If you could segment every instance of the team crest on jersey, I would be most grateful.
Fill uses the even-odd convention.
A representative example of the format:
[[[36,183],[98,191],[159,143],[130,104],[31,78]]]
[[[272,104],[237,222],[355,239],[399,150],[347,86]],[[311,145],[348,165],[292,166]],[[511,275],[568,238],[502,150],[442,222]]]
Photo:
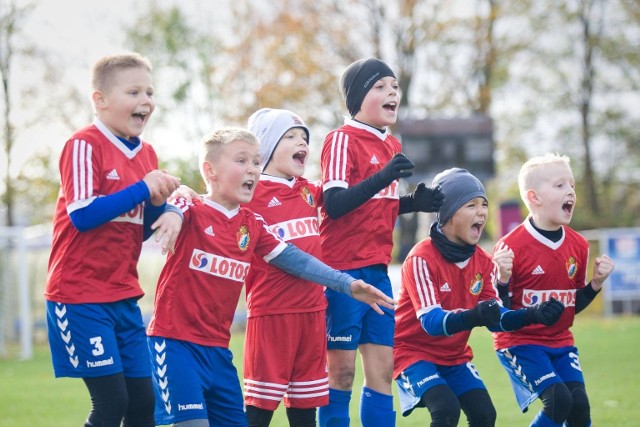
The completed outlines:
[[[482,291],[483,285],[483,281],[482,276],[480,273],[476,273],[470,285],[469,290],[473,295],[478,295]]]
[[[315,201],[308,187],[304,186],[303,186],[300,193],[302,198],[307,202],[310,206],[315,207]]]
[[[236,234],[237,238],[238,246],[242,251],[246,251],[249,245],[250,239],[250,235],[249,235],[247,227],[243,225],[239,229]]]
[[[576,274],[578,269],[577,264],[575,257],[571,256],[570,256],[567,262],[566,261],[567,272],[570,279],[574,278]]]

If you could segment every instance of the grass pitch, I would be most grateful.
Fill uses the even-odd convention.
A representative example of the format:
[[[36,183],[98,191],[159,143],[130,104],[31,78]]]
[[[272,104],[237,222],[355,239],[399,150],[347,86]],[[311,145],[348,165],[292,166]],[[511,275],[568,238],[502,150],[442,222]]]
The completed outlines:
[[[573,328],[587,384],[587,389],[590,399],[594,427],[612,426],[629,427],[640,425],[640,415],[635,407],[640,391],[640,376],[637,357],[640,340],[640,316],[606,319],[597,316],[579,316]],[[0,360],[0,427],[10,427],[81,426],[90,408],[89,395],[80,379],[54,379],[50,362],[50,357],[47,345],[37,345],[35,359],[27,361]],[[477,328],[472,334],[470,343],[475,353],[474,362],[488,388],[498,413],[497,427],[528,426],[541,404],[536,402],[527,414],[520,413],[512,393],[508,378],[492,350],[490,334],[484,329]],[[418,409],[405,419],[398,414],[397,423],[398,427],[426,426],[429,422],[429,415],[425,409]],[[359,390],[362,383],[361,373],[358,372],[351,405],[352,427],[360,426],[358,419]],[[243,334],[234,334],[231,346],[241,375]],[[288,426],[282,404],[275,415],[271,425],[275,427]],[[466,419],[462,414],[459,426],[466,425]],[[397,399],[394,408],[399,412]]]

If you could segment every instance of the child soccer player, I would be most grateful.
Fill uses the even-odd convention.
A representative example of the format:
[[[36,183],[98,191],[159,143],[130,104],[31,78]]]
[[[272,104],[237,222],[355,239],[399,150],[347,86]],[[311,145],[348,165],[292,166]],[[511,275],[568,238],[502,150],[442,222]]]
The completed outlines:
[[[328,404],[328,377],[326,369],[326,330],[325,319],[326,299],[321,286],[309,286],[307,282],[270,265],[261,258],[255,256],[246,283],[247,305],[247,325],[244,356],[244,395],[249,426],[268,426],[275,410],[283,398],[290,426],[316,426],[316,407]],[[287,110],[262,108],[249,117],[248,127],[259,137],[260,145],[262,173],[254,195],[247,207],[262,216],[274,233],[311,255],[321,257],[318,210],[322,195],[319,182],[311,182],[302,177],[309,152],[309,130],[299,116]]]
[[[576,201],[575,184],[568,157],[551,153],[530,159],[521,168],[518,179],[521,197],[529,211],[529,216],[518,227],[497,242],[495,251],[500,251],[506,244],[513,252],[513,268],[498,273],[498,289],[505,304],[517,309],[556,298],[563,302],[567,308],[558,323],[543,330],[539,325],[532,325],[512,334],[494,333],[494,345],[499,359],[508,373],[520,408],[524,413],[535,399],[541,398],[543,407],[530,426],[561,426],[565,423],[570,426],[591,426],[590,409],[577,349],[570,329],[575,315],[587,307],[601,289],[605,281],[614,268],[613,262],[606,254],[596,257],[591,281],[585,285],[589,249],[587,240],[569,227]]]
[[[196,199],[190,204],[183,204],[184,221],[175,245],[175,253],[169,255],[158,282],[153,314],[148,330],[151,359],[154,366],[154,382],[156,394],[156,423],[180,426],[247,426],[247,418],[243,408],[243,396],[228,346],[233,315],[254,254],[262,257],[267,262],[303,279],[330,287],[353,296],[382,314],[378,304],[392,309],[394,301],[372,286],[329,268],[313,257],[285,242],[269,229],[262,217],[239,205],[250,202],[258,183],[261,161],[259,143],[254,133],[243,129],[221,129],[204,138],[200,161],[200,171],[207,185],[207,193],[203,201]]]
[[[143,221],[150,225],[165,209],[165,200],[179,185],[178,179],[158,170],[158,160],[152,147],[139,139],[155,107],[149,61],[137,54],[124,54],[102,58],[94,65],[92,99],[95,111],[94,123],[75,132],[64,146],[59,163],[61,186],[54,217],[54,232],[45,293],[47,311],[48,333],[55,376],[83,378],[91,396],[92,408],[84,426],[119,426],[124,418],[125,425],[154,426],[151,374],[143,320],[137,300],[144,295],[137,277],[137,265],[143,238]],[[164,220],[160,230],[169,237],[179,230],[180,217],[172,213],[173,219]]]
[[[398,179],[410,176],[413,163],[402,154],[400,142],[388,133],[387,126],[395,124],[400,100],[398,83],[392,70],[382,61],[371,58],[357,61],[346,68],[340,79],[341,90],[351,117],[343,126],[329,134],[325,139],[321,155],[323,194],[320,231],[323,260],[329,265],[372,284],[391,297],[392,289],[387,270],[393,245],[393,230],[399,213],[436,211],[442,200],[440,192],[420,184],[413,194],[399,197]],[[394,315],[391,310],[385,311],[385,316],[377,316],[367,306],[343,297],[328,289],[327,328],[330,404],[319,409],[319,422],[321,426],[349,426],[349,404],[355,371],[356,351],[360,350],[365,377],[360,408],[360,416],[363,426],[395,426],[392,393]]]
[[[496,330],[512,331],[526,324],[537,323],[551,324],[558,320],[563,310],[563,305],[555,300],[517,311],[501,309],[497,300],[498,296],[494,284],[494,263],[501,269],[510,269],[513,255],[507,247],[497,251],[493,259],[478,244],[488,216],[488,202],[484,187],[478,179],[464,169],[451,168],[435,176],[434,185],[440,186],[445,198],[438,215],[438,221],[432,224],[429,237],[416,244],[403,263],[399,303],[396,313],[396,323],[394,357],[395,364],[394,377],[398,386],[403,417],[408,416],[416,407],[426,407],[431,414],[431,427],[458,426],[461,408],[467,417],[469,426],[495,426],[496,411],[484,384],[472,363],[473,354],[468,342],[472,327],[486,326]]]

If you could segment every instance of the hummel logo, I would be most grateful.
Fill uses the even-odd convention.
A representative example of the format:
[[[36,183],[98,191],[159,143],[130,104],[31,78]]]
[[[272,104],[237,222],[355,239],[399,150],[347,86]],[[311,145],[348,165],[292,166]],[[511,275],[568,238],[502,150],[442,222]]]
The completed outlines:
[[[377,158],[374,153],[370,161],[371,164],[379,164],[379,162]]]
[[[443,292],[451,292],[451,289],[447,281],[440,287],[440,291]]]
[[[115,168],[109,172],[106,177],[106,179],[115,180],[119,180],[120,178]]]
[[[545,274],[545,273],[541,266],[539,264],[532,272],[531,274],[534,275],[540,275]]]
[[[211,225],[207,226],[204,231],[205,233],[206,234],[210,236],[215,236],[215,234]]]
[[[269,208],[279,206],[282,204],[276,197],[273,197],[269,203],[268,202],[268,206]]]

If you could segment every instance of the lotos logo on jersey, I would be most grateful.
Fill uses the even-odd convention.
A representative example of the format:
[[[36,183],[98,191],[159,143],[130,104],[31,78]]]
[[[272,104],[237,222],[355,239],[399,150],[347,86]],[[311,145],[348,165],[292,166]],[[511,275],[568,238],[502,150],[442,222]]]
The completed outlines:
[[[144,204],[139,204],[130,211],[126,212],[111,220],[113,222],[124,222],[143,225],[143,218]]]
[[[523,294],[522,303],[524,307],[529,307],[549,300],[553,298],[563,303],[566,307],[575,306],[575,290],[536,290],[524,289]]]
[[[399,184],[397,180],[392,182],[389,186],[383,189],[372,198],[379,199],[385,198],[392,199],[399,199]]]
[[[480,273],[476,273],[473,280],[472,281],[469,288],[470,293],[474,295],[478,295],[482,291],[483,285],[483,281],[482,276]]]
[[[573,279],[576,275],[578,269],[575,257],[571,256],[570,256],[567,262],[566,261],[567,272],[570,279]]]
[[[311,236],[319,236],[319,225],[318,218],[314,217],[308,217],[306,218],[299,218],[292,220],[279,223],[270,227],[271,231],[278,235],[282,240],[286,241]]]
[[[205,252],[198,249],[194,249],[192,255],[189,267],[194,270],[219,277],[224,278],[238,282],[244,282],[246,276],[249,270],[250,263],[240,261]]]
[[[308,187],[304,186],[303,186],[300,193],[301,196],[310,206],[315,207],[315,201]]]
[[[239,229],[236,234],[237,238],[238,247],[243,251],[246,251],[248,247],[250,242],[250,238],[247,227],[243,225]]]

